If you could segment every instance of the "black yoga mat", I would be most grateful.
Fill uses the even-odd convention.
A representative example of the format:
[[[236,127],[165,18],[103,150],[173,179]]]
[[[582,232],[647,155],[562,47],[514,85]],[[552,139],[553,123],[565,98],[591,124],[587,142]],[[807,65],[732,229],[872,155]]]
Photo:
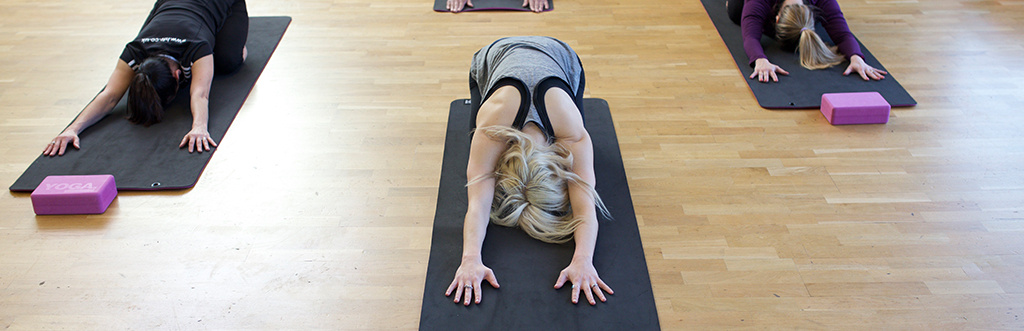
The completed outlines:
[[[523,0],[473,0],[474,7],[466,6],[462,11],[530,11],[530,8],[522,6]],[[446,8],[447,0],[435,0],[433,11],[442,12],[450,12]],[[553,10],[553,0],[547,0],[548,4],[548,8],[544,10],[544,12]]]
[[[69,146],[64,155],[56,157],[39,156],[10,188],[11,191],[32,191],[47,175],[78,175],[113,174],[118,190],[143,190],[182,189],[194,186],[216,148],[212,151],[197,153],[178,148],[180,141],[191,128],[192,119],[187,89],[183,89],[167,109],[163,121],[148,127],[132,124],[124,119],[126,97],[104,118],[80,134],[81,151]],[[270,58],[291,21],[291,17],[251,17],[247,42],[248,55],[245,63],[236,73],[215,76],[211,88],[209,106],[209,133],[219,144]]]
[[[586,127],[593,140],[595,155],[596,188],[614,219],[601,219],[595,253],[594,264],[600,276],[616,293],[607,297],[607,302],[590,306],[581,292],[580,304],[573,305],[570,300],[571,287],[568,283],[559,290],[552,289],[560,271],[568,265],[573,254],[574,244],[548,244],[532,238],[519,229],[489,225],[482,252],[483,262],[494,271],[501,288],[495,289],[485,282],[481,303],[467,307],[453,302],[453,298],[443,296],[461,261],[463,221],[467,209],[466,170],[470,140],[470,106],[467,100],[456,100],[451,104],[443,160],[419,330],[658,330],[659,324],[649,276],[619,149],[607,102],[600,99],[584,99]]]
[[[782,49],[779,42],[763,35],[761,40],[765,54],[773,64],[778,65],[788,71],[790,75],[779,75],[779,82],[762,83],[749,77],[753,72],[743,47],[740,26],[729,19],[724,0],[701,0],[707,12],[742,73],[740,77],[746,81],[761,107],[771,109],[804,108],[820,108],[822,94],[827,93],[860,92],[879,92],[890,105],[897,107],[917,105],[911,95],[897,82],[892,71],[881,81],[864,81],[856,72],[844,77],[842,73],[846,69],[848,62],[827,69],[809,70],[800,66],[798,54]],[[876,68],[887,71],[862,43],[858,40],[866,63]],[[831,45],[832,41],[819,23],[816,30],[825,42]]]

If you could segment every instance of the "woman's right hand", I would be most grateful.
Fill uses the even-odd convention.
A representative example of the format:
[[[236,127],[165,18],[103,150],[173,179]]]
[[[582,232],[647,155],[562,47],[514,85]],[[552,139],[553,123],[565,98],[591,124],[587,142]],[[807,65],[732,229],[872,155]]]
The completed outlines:
[[[788,75],[788,72],[780,67],[771,63],[765,58],[760,58],[755,61],[754,72],[748,77],[754,80],[755,76],[760,82],[769,82],[769,78],[772,81],[778,82],[777,74]]]
[[[69,143],[77,149],[80,149],[80,141],[78,136],[76,133],[66,130],[53,139],[46,147],[43,152],[43,155],[54,156],[59,155],[63,155]]]
[[[462,303],[468,307],[471,299],[475,299],[474,303],[479,304],[481,301],[481,286],[483,280],[487,280],[493,288],[499,288],[499,285],[492,270],[478,261],[463,261],[457,271],[453,281],[446,291],[444,296],[451,296],[454,290],[454,303],[460,303],[460,299],[464,299]]]

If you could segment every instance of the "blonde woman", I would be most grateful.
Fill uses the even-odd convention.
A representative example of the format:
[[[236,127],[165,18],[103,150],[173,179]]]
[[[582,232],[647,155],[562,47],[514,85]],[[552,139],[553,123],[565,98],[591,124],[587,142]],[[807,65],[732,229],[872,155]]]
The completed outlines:
[[[598,232],[597,211],[608,214],[596,193],[592,142],[584,126],[581,109],[585,78],[579,58],[567,44],[552,37],[503,37],[474,54],[470,75],[474,129],[467,168],[468,206],[464,224],[462,261],[445,295],[454,295],[454,303],[481,303],[481,285],[486,280],[494,289],[499,287],[496,275],[482,261],[481,250],[489,221],[501,225],[521,228],[530,236],[546,242],[558,243],[574,240],[575,250],[571,263],[558,275],[553,287],[558,290],[567,282],[572,283],[571,302],[578,303],[581,291],[592,306],[614,292],[601,279],[593,264],[593,255]]]
[[[863,55],[857,41],[851,32],[836,0],[728,0],[726,4],[730,17],[735,23],[740,24],[745,51],[754,70],[750,77],[761,82],[778,81],[777,74],[788,75],[787,71],[769,61],[765,55],[760,42],[762,34],[767,34],[776,38],[786,46],[795,47],[800,55],[801,66],[812,70],[828,68],[839,64],[848,59],[850,63],[843,74],[857,73],[865,80],[883,80],[887,72],[872,67],[864,62]],[[815,19],[820,20],[829,37],[837,44],[829,48],[815,32]]]

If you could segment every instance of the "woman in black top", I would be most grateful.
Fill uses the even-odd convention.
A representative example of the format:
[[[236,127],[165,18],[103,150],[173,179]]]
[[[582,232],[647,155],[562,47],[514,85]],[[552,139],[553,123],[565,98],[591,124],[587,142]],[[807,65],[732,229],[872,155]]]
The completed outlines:
[[[127,91],[128,95],[127,119],[133,123],[147,125],[161,121],[165,106],[171,102],[177,94],[179,87],[188,85],[193,119],[192,129],[183,137],[179,147],[188,146],[189,152],[209,150],[217,145],[208,132],[208,96],[214,73],[228,73],[237,70],[242,64],[246,56],[245,44],[248,31],[248,17],[245,0],[158,0],[154,6],[136,39],[126,45],[106,86],[66,129],[46,146],[43,155],[63,155],[69,143],[76,148],[80,147],[79,134],[110,111]]]

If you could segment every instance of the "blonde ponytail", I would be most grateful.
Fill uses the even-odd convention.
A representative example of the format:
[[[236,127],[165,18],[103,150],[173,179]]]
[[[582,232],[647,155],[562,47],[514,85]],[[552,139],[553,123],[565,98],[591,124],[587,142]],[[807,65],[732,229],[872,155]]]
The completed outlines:
[[[813,10],[808,6],[801,4],[784,6],[779,13],[779,19],[776,25],[776,34],[781,41],[790,41],[798,39],[797,50],[800,56],[801,65],[806,68],[812,70],[828,68],[840,64],[845,60],[843,55],[839,54],[835,46],[829,47],[814,30],[815,23]]]
[[[582,219],[575,217],[572,211],[568,191],[568,185],[573,184],[583,187],[594,201],[596,207],[603,215],[608,216],[608,211],[595,190],[572,171],[572,155],[566,147],[558,143],[549,146],[534,144],[523,132],[508,127],[493,126],[484,128],[482,132],[492,139],[506,142],[506,150],[501,153],[493,175],[495,179],[495,192],[491,215],[491,221],[496,224],[508,227],[519,227],[532,237],[545,242],[554,243],[563,243],[571,239],[577,227],[582,223]],[[470,184],[484,178],[473,178]]]

